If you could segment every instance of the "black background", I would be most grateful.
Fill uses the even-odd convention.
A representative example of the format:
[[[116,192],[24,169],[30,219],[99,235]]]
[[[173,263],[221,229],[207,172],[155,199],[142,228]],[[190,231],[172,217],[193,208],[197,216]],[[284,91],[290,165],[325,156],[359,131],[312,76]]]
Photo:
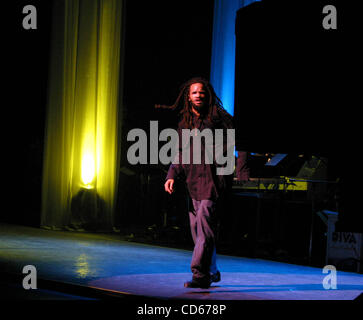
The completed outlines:
[[[244,53],[255,63],[245,63],[245,74],[253,75],[251,67],[257,63],[259,68],[269,68],[273,70],[265,82],[253,87],[247,77],[245,84],[249,88],[243,96],[244,102],[248,104],[253,98],[258,98],[258,108],[243,109],[237,105],[236,114],[243,114],[239,119],[247,148],[256,151],[272,146],[270,152],[288,151],[314,153],[328,155],[334,169],[332,176],[343,176],[350,204],[359,207],[359,190],[354,184],[361,184],[360,129],[360,107],[357,98],[361,75],[359,40],[360,30],[358,9],[341,1],[314,1],[315,6],[309,6],[307,2],[294,2],[293,6],[279,1],[272,14],[265,15],[270,23],[281,22],[280,17],[285,17],[289,23],[283,25],[284,37],[265,49],[261,57],[255,49]],[[12,208],[2,213],[1,220],[39,226],[40,215],[41,183],[44,131],[46,109],[52,13],[52,1],[41,0],[23,1],[7,1],[2,7],[3,99],[2,130],[3,150],[2,154],[4,185],[7,192],[4,197],[4,207]],[[179,86],[186,80],[198,74],[209,79],[213,20],[213,1],[126,1],[124,83],[125,129],[147,126],[149,120],[159,117],[153,110],[154,103],[172,104],[177,94]],[[274,53],[279,56],[281,47],[289,49],[289,44],[307,45],[304,50],[317,50],[319,59],[312,64],[300,65],[302,77],[291,82],[289,77],[298,73],[293,69],[278,69],[270,60]],[[322,25],[321,3],[336,4],[338,12],[338,31],[323,30]],[[23,6],[33,4],[37,10],[37,30],[26,30],[22,28]],[[276,98],[279,93],[287,88],[304,94],[310,87],[314,89],[293,105],[286,95],[283,103]],[[243,41],[252,41],[253,32],[244,37]],[[300,43],[299,36],[306,33],[309,37]],[[305,57],[298,56],[294,58],[306,62]],[[325,44],[335,46],[328,49]],[[286,43],[283,39],[292,39]]]

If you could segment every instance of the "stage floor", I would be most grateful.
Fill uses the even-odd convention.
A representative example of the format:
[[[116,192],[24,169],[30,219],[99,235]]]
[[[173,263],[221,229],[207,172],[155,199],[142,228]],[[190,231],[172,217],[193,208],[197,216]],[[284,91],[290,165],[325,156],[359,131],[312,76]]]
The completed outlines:
[[[159,299],[248,300],[355,300],[363,291],[363,274],[337,271],[337,289],[324,289],[323,280],[328,275],[323,273],[323,269],[258,259],[219,255],[217,263],[222,275],[222,281],[213,284],[209,289],[188,289],[183,287],[183,282],[191,279],[190,267],[191,251],[118,240],[118,234],[96,234],[46,230],[38,228],[1,224],[0,229],[0,273],[26,276],[22,271],[24,266],[31,265],[36,267],[37,279],[60,284],[68,284],[70,288],[81,287],[95,289],[126,297],[146,297]],[[60,299],[77,299],[77,292],[68,292],[69,296],[59,296]],[[35,294],[37,290],[29,290]]]

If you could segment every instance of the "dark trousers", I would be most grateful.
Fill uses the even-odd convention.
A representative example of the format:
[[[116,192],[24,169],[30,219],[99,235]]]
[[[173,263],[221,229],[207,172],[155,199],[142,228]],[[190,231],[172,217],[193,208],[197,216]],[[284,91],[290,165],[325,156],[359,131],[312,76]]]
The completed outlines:
[[[201,279],[209,280],[210,273],[217,273],[216,260],[216,251],[215,247],[216,241],[216,234],[217,218],[216,214],[217,206],[216,202],[209,200],[193,200],[189,202],[189,217],[192,237],[195,245],[194,247],[191,264],[191,268],[193,275],[193,279],[199,280]]]

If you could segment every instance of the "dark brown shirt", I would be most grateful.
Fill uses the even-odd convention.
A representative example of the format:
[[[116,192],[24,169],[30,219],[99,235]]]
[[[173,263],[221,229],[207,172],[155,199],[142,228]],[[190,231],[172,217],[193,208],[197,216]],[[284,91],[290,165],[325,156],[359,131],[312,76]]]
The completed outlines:
[[[229,190],[232,184],[233,174],[225,175],[217,175],[217,167],[219,166],[214,160],[213,163],[208,163],[205,158],[205,150],[206,148],[205,139],[201,138],[200,151],[201,164],[193,163],[193,139],[188,140],[189,144],[183,146],[182,139],[182,130],[184,127],[181,121],[178,126],[179,142],[179,163],[170,165],[166,179],[175,179],[180,178],[185,180],[190,197],[196,200],[216,200],[223,195],[223,193]],[[204,117],[198,117],[194,115],[193,120],[194,128],[198,128],[201,133],[205,129],[211,129],[213,133],[215,129],[233,129],[231,125],[221,121],[213,122]],[[245,165],[246,156],[245,152],[237,152],[239,154],[236,167],[239,171],[237,175],[238,178],[244,180],[248,180],[248,170]],[[182,164],[182,156],[183,148],[189,148],[190,152],[190,164]],[[223,143],[223,149],[226,150],[227,146],[227,140],[224,136]],[[231,121],[227,122],[232,124],[232,117],[228,113],[227,115]]]

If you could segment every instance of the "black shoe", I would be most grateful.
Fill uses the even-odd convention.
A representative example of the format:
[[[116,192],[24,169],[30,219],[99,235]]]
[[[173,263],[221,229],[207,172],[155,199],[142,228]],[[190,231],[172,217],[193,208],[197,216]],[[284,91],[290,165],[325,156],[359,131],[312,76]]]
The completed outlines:
[[[221,281],[221,275],[219,271],[216,272],[218,273],[212,274],[211,274],[210,278],[211,282],[217,282]]]
[[[192,279],[194,280],[183,283],[185,288],[203,288],[205,289],[210,287],[211,281],[199,280]]]

